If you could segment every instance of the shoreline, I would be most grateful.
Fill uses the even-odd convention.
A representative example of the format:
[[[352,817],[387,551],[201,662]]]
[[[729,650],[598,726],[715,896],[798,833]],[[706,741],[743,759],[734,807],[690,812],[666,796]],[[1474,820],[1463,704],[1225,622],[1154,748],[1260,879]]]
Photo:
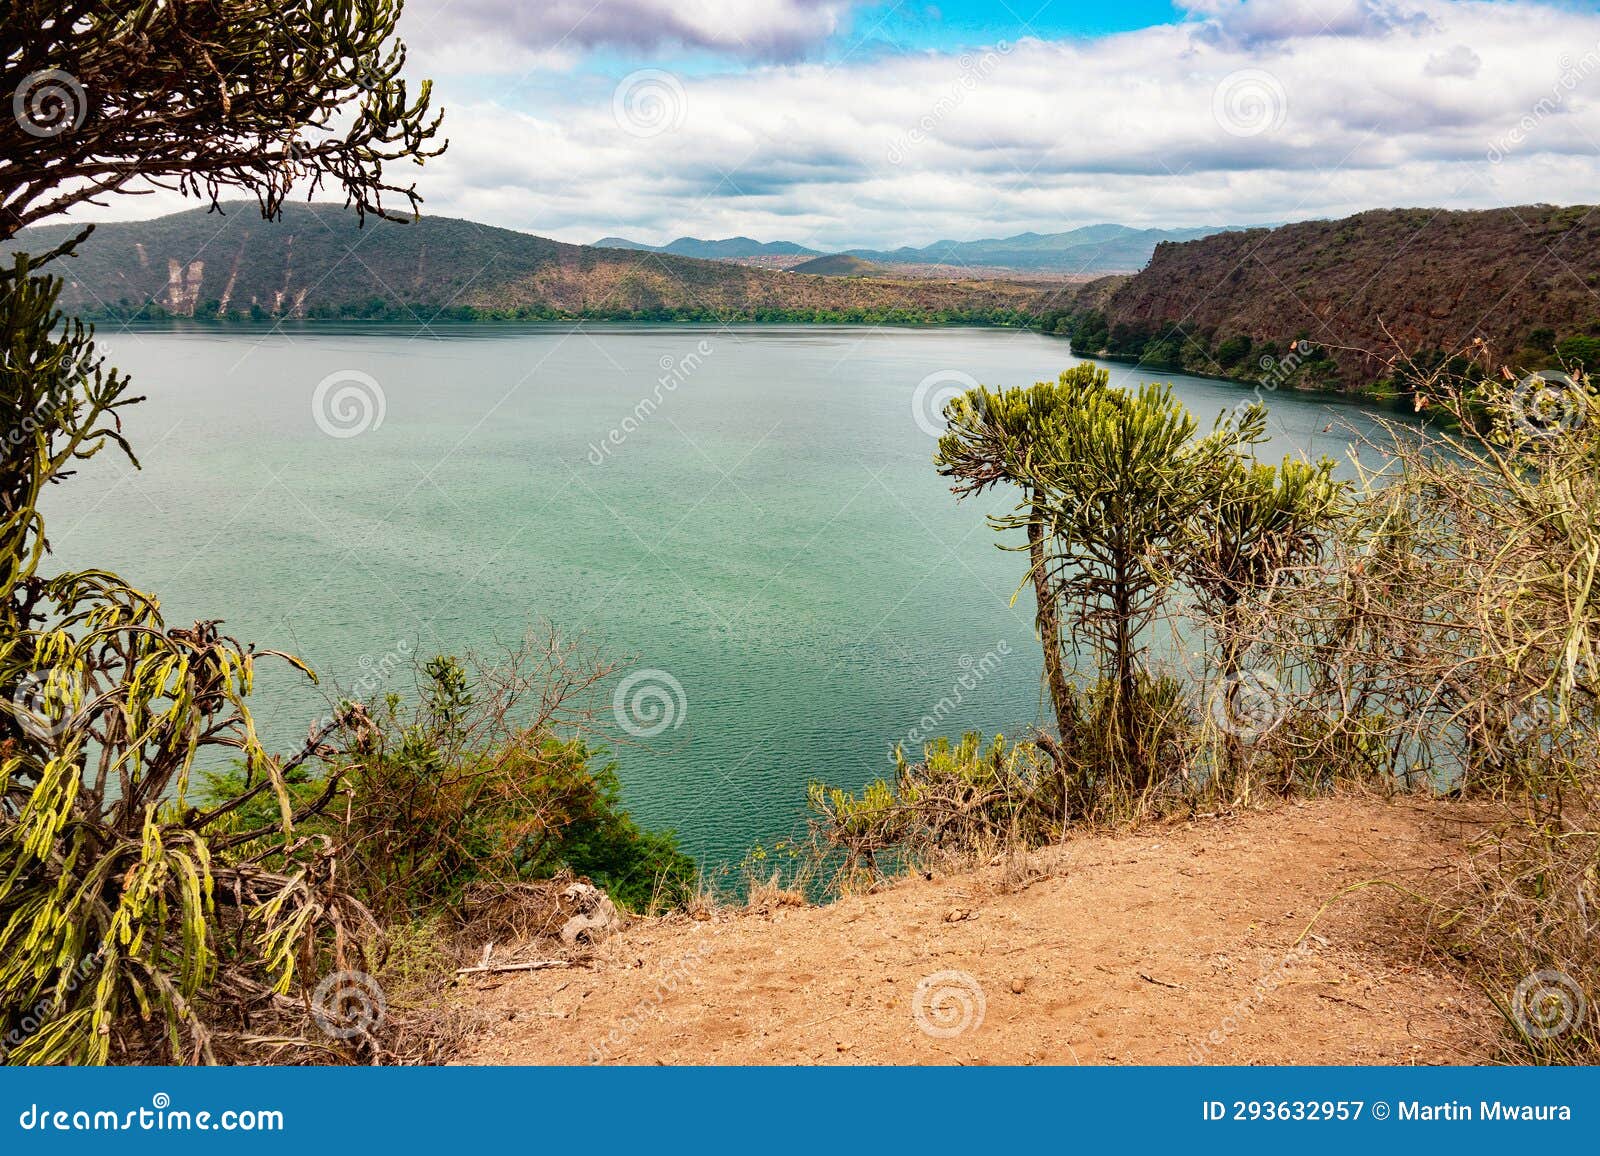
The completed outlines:
[[[181,332],[187,330],[207,332],[269,333],[288,327],[384,331],[404,330],[419,335],[435,330],[461,331],[563,329],[570,332],[588,326],[725,331],[736,328],[779,328],[920,331],[941,330],[996,330],[1031,334],[1065,344],[1069,355],[1083,361],[1146,370],[1149,380],[1166,380],[1174,376],[1216,382],[1251,390],[1261,388],[1263,381],[1166,366],[1148,366],[1133,356],[1101,352],[1085,355],[1073,350],[1068,336],[1030,326],[987,321],[818,321],[806,319],[649,319],[581,316],[544,318],[320,318],[231,319],[182,317],[151,317],[124,319],[102,313],[88,312],[74,315],[77,319],[95,327],[115,325],[118,332]],[[1395,408],[1399,400],[1367,390],[1348,391],[1285,385],[1266,392],[1384,409]]]

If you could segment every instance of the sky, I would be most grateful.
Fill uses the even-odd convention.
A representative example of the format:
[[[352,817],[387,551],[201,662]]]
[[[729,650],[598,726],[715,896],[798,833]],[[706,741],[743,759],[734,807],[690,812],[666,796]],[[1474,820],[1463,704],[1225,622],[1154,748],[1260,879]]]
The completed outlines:
[[[917,245],[1112,222],[1159,227],[1277,223],[1397,206],[1460,207],[1595,201],[1600,151],[1600,3],[1454,0],[1167,0],[854,3],[829,0],[408,0],[401,30],[410,48],[409,76],[433,78],[451,149],[417,174],[426,210],[586,244],[608,234],[659,244],[681,235],[797,241],[820,249]],[[182,205],[155,199],[115,205],[105,216],[150,215]]]

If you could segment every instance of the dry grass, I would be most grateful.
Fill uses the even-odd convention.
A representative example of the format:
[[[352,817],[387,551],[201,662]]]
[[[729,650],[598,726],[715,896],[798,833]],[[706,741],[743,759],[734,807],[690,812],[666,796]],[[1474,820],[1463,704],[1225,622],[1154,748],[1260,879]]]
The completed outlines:
[[[1444,951],[1468,964],[1504,1018],[1504,1029],[1497,1051],[1510,1062],[1593,1064],[1600,1061],[1600,906],[1600,812],[1587,806],[1562,813],[1532,811],[1507,818],[1476,842],[1438,908],[1434,938]]]

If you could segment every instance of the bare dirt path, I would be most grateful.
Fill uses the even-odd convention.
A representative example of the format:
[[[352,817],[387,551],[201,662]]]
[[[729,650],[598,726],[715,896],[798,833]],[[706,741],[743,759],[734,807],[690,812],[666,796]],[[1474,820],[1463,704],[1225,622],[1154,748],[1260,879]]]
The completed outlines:
[[[1471,812],[1434,803],[1330,798],[1229,819],[1156,827],[1125,835],[1084,838],[1034,855],[1033,867],[1050,873],[1023,886],[1015,864],[904,884],[828,906],[641,922],[600,948],[594,968],[491,977],[464,993],[495,1021],[462,1058],[476,1063],[966,1063],[999,1064],[1148,1063],[1456,1063],[1482,1061],[1497,1030],[1489,1001],[1423,950],[1417,907],[1391,886],[1350,887],[1378,878],[1425,890],[1475,829]]]

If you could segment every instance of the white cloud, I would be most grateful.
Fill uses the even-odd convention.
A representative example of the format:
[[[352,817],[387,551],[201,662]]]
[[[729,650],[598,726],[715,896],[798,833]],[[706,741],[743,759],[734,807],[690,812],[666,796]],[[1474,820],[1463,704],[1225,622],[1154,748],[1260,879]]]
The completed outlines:
[[[480,67],[503,68],[507,57],[526,51],[542,52],[605,47],[647,51],[668,47],[701,49],[749,60],[794,60],[836,32],[851,4],[845,0],[534,0],[409,0],[405,17],[406,34],[427,54],[437,45],[463,42],[497,50],[479,56]]]
[[[1445,51],[1430,54],[1424,67],[1424,73],[1429,76],[1473,77],[1482,69],[1482,58],[1468,46],[1458,44]]]
[[[1367,3],[1334,34],[1309,35],[1307,20],[1327,21],[1329,6],[1310,2],[1248,24],[1249,34],[1196,41],[1193,22],[1086,41],[1026,41],[1007,49],[885,57],[835,68],[813,63],[766,67],[732,75],[682,77],[674,130],[644,137],[618,128],[609,86],[592,86],[560,104],[526,111],[487,101],[450,107],[451,153],[425,175],[430,208],[583,242],[613,232],[655,242],[682,234],[795,239],[822,247],[916,243],[1112,220],[1161,225],[1270,221],[1347,213],[1383,205],[1466,205],[1592,199],[1600,127],[1600,18],[1551,8],[1427,0],[1403,11]],[[1244,72],[1254,79],[1258,105],[1217,100],[1219,84]],[[1238,32],[1239,6],[1208,0],[1211,17]],[[1517,126],[1556,91],[1561,97],[1525,132]],[[1470,85],[1456,79],[1474,59],[1481,69]],[[1562,91],[1591,51],[1596,65]],[[1498,141],[1505,159],[1489,162]]]
[[[1548,6],[1418,0],[1407,7],[1291,0],[1269,22],[1229,0],[1203,0],[1204,17],[1230,34],[1197,39],[1195,21],[1090,40],[1025,41],[1009,48],[770,65],[652,85],[654,122],[620,125],[616,82],[581,69],[532,99],[526,77],[438,83],[451,151],[415,174],[429,210],[583,243],[611,233],[657,243],[682,234],[795,240],[821,248],[882,247],[1065,228],[1105,220],[1147,225],[1254,223],[1332,216],[1383,206],[1475,207],[1502,204],[1594,201],[1600,146],[1600,16]],[[115,200],[102,219],[163,206]]]

